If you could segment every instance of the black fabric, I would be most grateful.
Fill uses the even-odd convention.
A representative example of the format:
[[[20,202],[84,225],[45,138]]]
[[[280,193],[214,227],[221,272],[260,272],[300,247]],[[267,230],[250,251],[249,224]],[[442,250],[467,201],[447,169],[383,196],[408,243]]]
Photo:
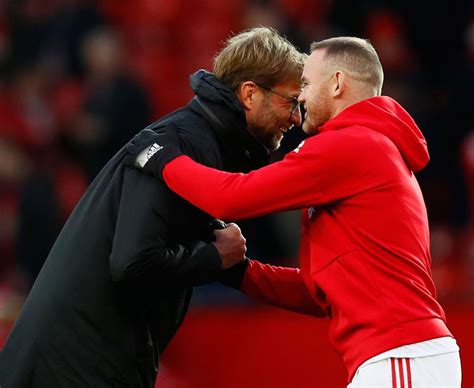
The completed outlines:
[[[188,308],[193,286],[216,280],[222,275],[221,262],[215,247],[209,243],[212,237],[211,218],[170,191],[163,183],[123,163],[127,153],[123,147],[105,166],[87,190],[58,237],[31,291],[0,356],[0,384],[1,388],[86,387],[153,387],[160,354],[181,324]],[[262,165],[267,157],[266,150],[249,135],[245,127],[245,116],[236,98],[208,73],[203,80],[199,71],[192,81],[198,93],[205,101],[211,99],[213,112],[229,126],[225,136],[214,129],[202,114],[189,105],[152,124],[149,128],[159,128],[172,124],[178,129],[182,149],[195,160],[208,166],[235,171],[248,171]],[[217,101],[221,93],[225,94],[221,101]],[[231,147],[221,145],[230,141]]]
[[[183,155],[183,151],[179,145],[180,141],[176,128],[171,124],[156,131],[146,128],[139,132],[125,147],[126,150],[130,155],[125,158],[124,163],[135,167],[137,158],[143,151],[147,150],[147,160],[144,164],[140,163],[140,168],[143,172],[162,180],[162,172],[167,163],[179,156]]]
[[[219,277],[219,281],[223,284],[238,290],[240,290],[242,285],[243,278],[246,270],[249,264],[249,259],[245,259],[245,260],[238,264],[226,270],[224,269]]]
[[[222,123],[226,125],[225,130],[220,130],[215,126],[210,123],[212,129],[217,135],[217,141],[221,151],[222,161],[225,165],[225,170],[232,172],[247,172],[262,167],[268,163],[269,159],[269,151],[260,143],[256,139],[246,128],[246,123],[244,109],[240,102],[237,99],[233,90],[219,82],[212,74],[204,70],[200,70],[191,77],[191,85],[193,90]],[[206,114],[197,102],[193,98],[188,105],[188,108],[205,118]]]

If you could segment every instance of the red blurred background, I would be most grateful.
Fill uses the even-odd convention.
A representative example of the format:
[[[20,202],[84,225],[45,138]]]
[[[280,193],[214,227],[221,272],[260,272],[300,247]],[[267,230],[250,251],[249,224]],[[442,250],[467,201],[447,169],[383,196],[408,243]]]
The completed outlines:
[[[474,201],[474,2],[467,0],[453,2],[369,0],[353,2],[342,0],[134,0],[133,5],[123,0],[3,0],[0,5],[0,344],[4,340],[59,230],[90,181],[113,153],[144,125],[185,103],[192,94],[188,84],[188,75],[200,68],[212,69],[212,58],[230,34],[255,25],[274,26],[305,52],[312,41],[336,35],[355,35],[371,39],[385,68],[384,93],[398,99],[415,118],[428,140],[432,162],[418,177],[427,205],[430,221],[434,280],[451,329],[460,343],[464,374],[464,387],[473,387],[474,335],[471,328],[474,316]],[[219,292],[212,287],[203,292],[163,357],[158,387],[344,387],[346,376],[340,360],[328,344],[325,322],[229,298],[213,302]],[[298,214],[294,212],[265,217],[242,224],[251,257],[280,265],[298,266]],[[277,160],[301,140],[301,131],[297,128],[287,135],[281,149],[272,159]]]
[[[163,356],[157,387],[204,388],[210,387],[217,388],[281,388],[285,387],[304,388],[317,387],[326,388],[345,387],[347,383],[347,375],[341,360],[329,343],[327,335],[327,321],[262,306],[232,307],[218,306],[214,308],[196,308],[188,316],[184,325],[165,352]],[[470,388],[474,385],[474,346],[472,332],[472,322],[474,322],[474,311],[459,306],[446,309],[448,324],[456,338],[461,349],[463,372],[463,387]]]

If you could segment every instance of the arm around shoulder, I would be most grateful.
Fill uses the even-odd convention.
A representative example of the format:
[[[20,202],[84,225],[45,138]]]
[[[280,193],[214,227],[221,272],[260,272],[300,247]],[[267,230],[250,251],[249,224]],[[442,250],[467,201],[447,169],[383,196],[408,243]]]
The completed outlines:
[[[169,227],[153,206],[158,201],[164,201],[163,191],[168,191],[162,184],[134,169],[129,169],[125,173],[117,218],[112,250],[109,261],[112,279],[116,282],[142,282],[164,286],[188,287],[216,280],[221,271],[221,260],[217,250],[213,244],[200,241],[196,241],[180,244],[169,242]]]

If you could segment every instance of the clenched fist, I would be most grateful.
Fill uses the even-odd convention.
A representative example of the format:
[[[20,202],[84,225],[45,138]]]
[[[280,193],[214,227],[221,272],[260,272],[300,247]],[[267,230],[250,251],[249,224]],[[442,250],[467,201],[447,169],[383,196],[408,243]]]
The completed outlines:
[[[217,240],[213,243],[219,252],[222,262],[222,268],[227,269],[245,260],[246,246],[246,240],[243,236],[239,227],[235,223],[231,223],[224,229],[213,230]]]

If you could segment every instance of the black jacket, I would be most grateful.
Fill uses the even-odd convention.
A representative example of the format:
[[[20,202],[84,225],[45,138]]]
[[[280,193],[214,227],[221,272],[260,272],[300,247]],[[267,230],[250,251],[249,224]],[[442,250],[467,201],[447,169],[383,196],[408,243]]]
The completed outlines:
[[[209,228],[210,217],[169,191],[164,184],[123,164],[126,153],[123,148],[108,163],[93,182],[64,226],[39,275],[0,356],[0,384],[1,388],[74,387],[153,387],[160,354],[181,324],[187,310],[193,286],[216,280],[221,274],[221,264],[216,248],[209,242],[212,234]],[[200,71],[191,77],[192,88],[200,100],[193,99],[188,105],[148,127],[155,128],[171,125],[177,126],[184,152],[203,164],[232,171],[247,171],[263,166],[267,160],[267,150],[247,132],[244,112],[233,91],[218,82],[211,73]]]

